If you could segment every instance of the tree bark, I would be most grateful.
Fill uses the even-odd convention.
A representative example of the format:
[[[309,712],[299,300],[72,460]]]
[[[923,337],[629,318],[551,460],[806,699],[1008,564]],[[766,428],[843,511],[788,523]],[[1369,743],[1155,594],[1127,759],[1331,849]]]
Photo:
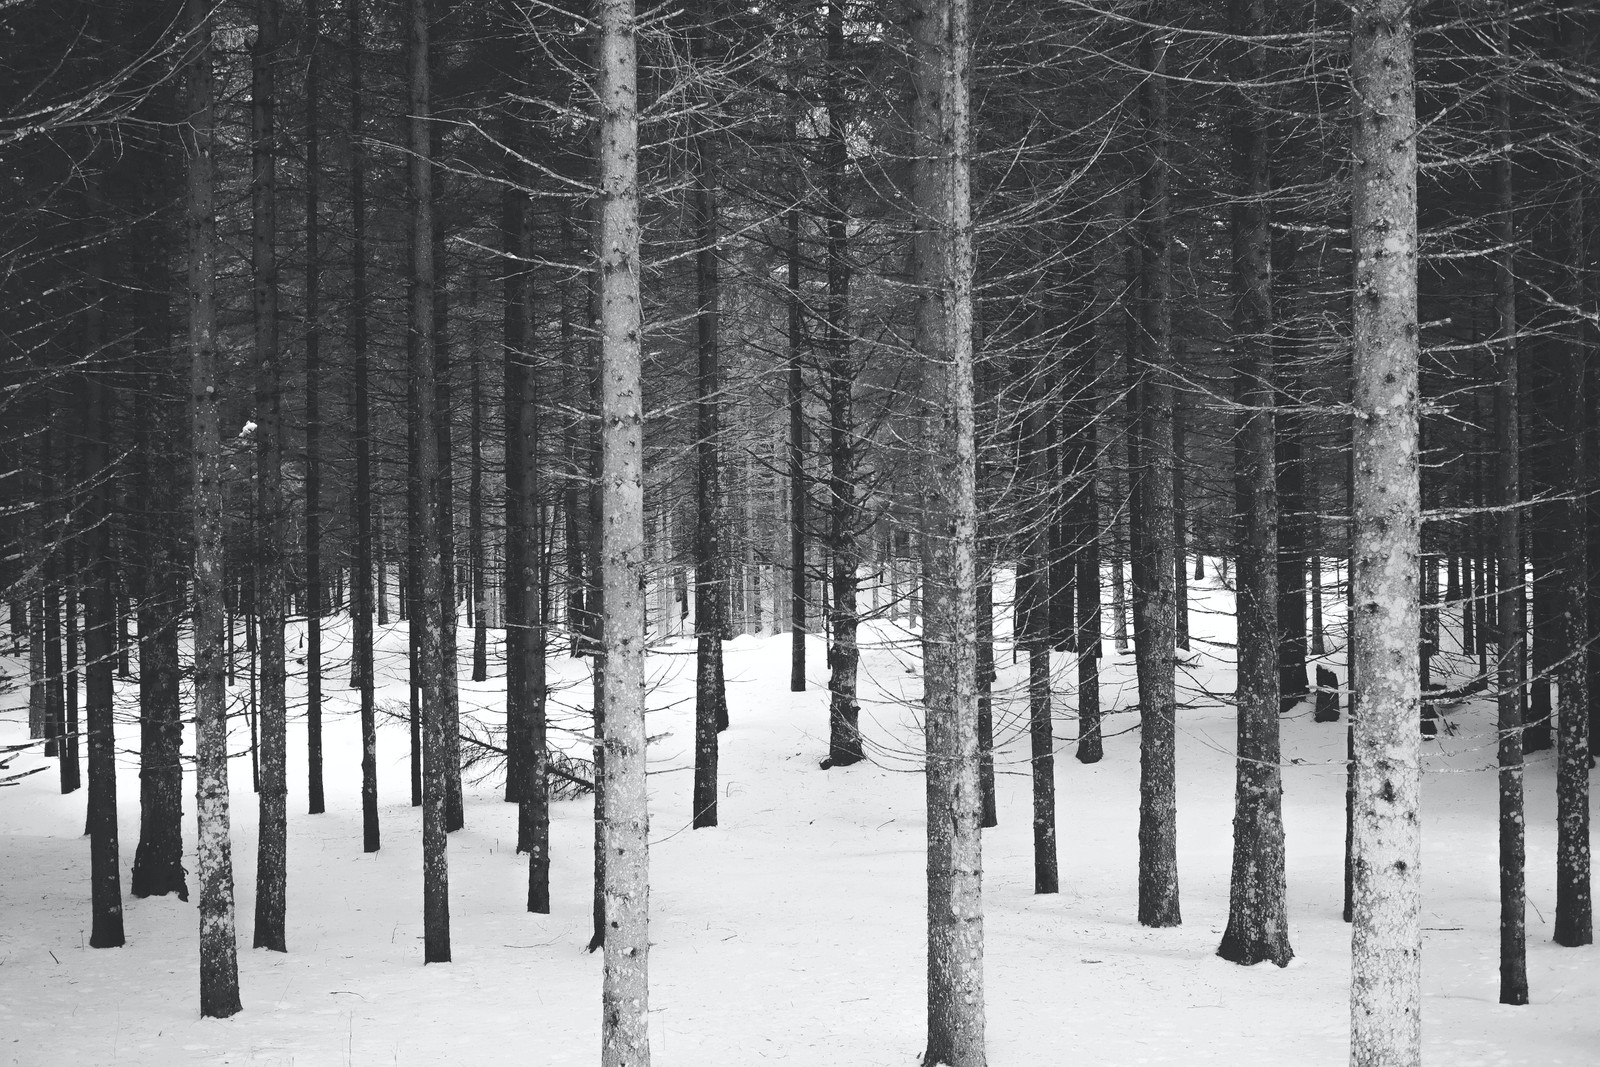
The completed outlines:
[[[691,819],[693,828],[717,826],[718,731],[728,723],[722,641],[728,625],[723,613],[727,597],[727,564],[720,535],[722,524],[720,398],[721,389],[718,212],[713,117],[696,110],[689,148],[693,176],[692,209],[695,242],[697,371],[696,500],[696,684],[695,755]],[[689,9],[692,58],[702,77],[710,53],[711,17],[707,0],[701,0]],[[710,107],[713,93],[703,86],[701,108]]]
[[[1558,561],[1561,571],[1559,598],[1561,659],[1557,671],[1557,857],[1554,941],[1569,948],[1593,943],[1590,842],[1590,754],[1587,649],[1589,638],[1587,571],[1588,502],[1580,490],[1557,504],[1561,536]],[[1567,327],[1560,359],[1560,389],[1556,415],[1562,455],[1561,485],[1565,489],[1587,487],[1587,400],[1590,354],[1584,313],[1592,313],[1587,292],[1588,255],[1585,187],[1590,179],[1589,158],[1578,153],[1567,165],[1564,230],[1566,241],[1563,284],[1567,303],[1578,312]],[[1569,61],[1582,65],[1586,59],[1588,27],[1584,20],[1564,17],[1560,20]],[[1572,114],[1584,113],[1584,91],[1574,87],[1568,101]]]
[[[1354,891],[1350,1061],[1353,1067],[1407,1067],[1420,1063],[1420,775],[1419,746],[1420,684],[1418,675],[1420,532],[1417,276],[1417,134],[1411,5],[1403,0],[1359,0],[1352,11],[1350,75],[1353,97],[1352,249],[1355,261],[1353,358],[1354,362],[1354,671],[1361,688],[1355,728]]]
[[[1135,634],[1140,713],[1139,922],[1150,927],[1176,926],[1181,922],[1176,851],[1174,531],[1172,509],[1173,404],[1171,336],[1171,251],[1168,232],[1168,88],[1166,82],[1166,37],[1151,29],[1140,43],[1140,64],[1146,75],[1139,96],[1148,159],[1141,179],[1140,270],[1143,290],[1140,301],[1139,348],[1146,376],[1139,400],[1140,460],[1135,579]]]
[[[1267,960],[1283,968],[1293,956],[1287,925],[1280,739],[1279,735],[1277,482],[1273,414],[1274,390],[1269,163],[1271,151],[1260,84],[1268,75],[1264,45],[1245,44],[1236,65],[1237,91],[1231,134],[1237,198],[1232,211],[1235,385],[1240,410],[1235,457],[1236,509],[1241,521],[1237,546],[1236,786],[1229,919],[1217,954],[1235,963],[1250,965]],[[1260,36],[1268,30],[1267,0],[1233,0],[1229,12],[1233,32],[1243,37]]]
[[[795,200],[786,213],[787,243],[787,282],[788,432],[790,495],[790,548],[791,660],[790,691],[799,693],[806,690],[807,580],[807,509],[808,497],[805,478],[804,382],[802,360],[802,338],[800,211],[797,191],[791,190]]]
[[[256,37],[252,52],[253,273],[256,428],[257,545],[254,614],[259,636],[261,737],[259,791],[259,826],[254,947],[286,952],[285,928],[287,837],[285,642],[286,589],[285,508],[281,485],[282,435],[276,234],[275,92],[279,13],[277,0],[258,0]]]
[[[926,366],[928,455],[923,521],[927,566],[924,683],[927,812],[928,1038],[922,1064],[979,1067],[986,1063],[983,982],[983,931],[979,767],[976,678],[976,475],[973,346],[973,239],[970,192],[970,17],[967,0],[936,0],[908,6],[913,49],[914,130],[913,195],[917,214],[913,248],[917,302],[915,345]]]
[[[1079,416],[1075,426],[1074,475],[1078,480],[1073,506],[1076,512],[1076,636],[1078,691],[1078,742],[1075,756],[1080,763],[1095,764],[1103,757],[1099,679],[1099,663],[1102,652],[1102,631],[1098,432],[1099,402],[1096,395],[1096,345],[1085,345],[1077,388]]]
[[[125,943],[119,860],[114,725],[114,691],[117,647],[114,564],[112,538],[114,470],[111,446],[114,397],[104,364],[85,370],[86,404],[83,432],[83,483],[86,487],[83,586],[88,799],[87,830],[90,837],[92,926],[88,945],[95,948],[120,947]],[[84,324],[86,362],[104,361],[106,344],[105,313],[107,267],[104,242],[92,242],[88,267]],[[91,159],[84,174],[87,218],[92,222],[102,216],[99,163]],[[76,757],[70,747],[64,757]]]
[[[191,41],[187,73],[190,135],[185,137],[188,160],[187,195],[190,387],[192,419],[195,641],[194,667],[199,903],[200,1004],[203,1017],[226,1018],[240,1011],[230,837],[225,676],[223,558],[224,504],[217,366],[216,313],[217,243],[214,198],[215,107],[212,68],[213,8],[210,0],[186,0],[186,19]]]
[[[417,652],[412,662],[423,742],[422,797],[423,839],[424,963],[450,962],[451,954],[446,817],[447,782],[442,639],[444,586],[435,494],[439,473],[436,423],[433,179],[430,111],[429,0],[407,0],[407,62],[410,225],[409,382],[415,394],[408,477],[415,495],[413,541],[416,556],[410,621]]]
[[[139,494],[143,503],[141,532],[142,583],[136,607],[138,644],[140,727],[140,832],[130,879],[130,893],[139,898],[176,892],[180,900],[188,900],[182,841],[183,739],[179,627],[186,590],[177,548],[186,540],[180,528],[180,468],[188,436],[181,426],[182,407],[169,397],[182,397],[182,387],[172,347],[170,248],[162,226],[152,225],[139,243],[150,246],[138,262],[150,281],[150,291],[142,301],[139,343],[143,365],[145,420],[149,424],[147,450],[139,462]],[[166,196],[166,139],[161,140],[150,161],[153,196]]]
[[[350,74],[349,120],[350,126],[351,295],[349,309],[349,340],[353,370],[354,414],[356,551],[353,569],[352,610],[355,671],[360,692],[361,792],[364,853],[378,852],[381,842],[377,806],[375,694],[373,619],[374,522],[366,275],[365,152],[363,146],[363,85],[361,0],[345,0]],[[387,596],[380,533],[378,529],[376,597],[379,623],[387,624]]]
[[[322,727],[322,619],[325,609],[322,562],[321,486],[322,480],[320,269],[320,136],[319,121],[321,62],[320,47],[321,21],[319,0],[305,0],[304,18],[306,58],[305,91],[305,323],[305,536],[307,713],[308,813],[318,814],[325,812]]]
[[[831,554],[831,605],[829,754],[823,768],[849,766],[865,758],[860,732],[857,678],[860,652],[858,643],[856,527],[859,519],[856,478],[857,455],[853,403],[855,373],[848,324],[851,277],[846,182],[847,154],[844,79],[846,21],[842,2],[828,4],[825,29],[826,75],[824,98],[828,117],[824,139],[825,201],[823,206],[827,275],[824,333],[827,357],[829,441],[829,547]]]
[[[602,1067],[647,1067],[650,1061],[648,1025],[648,813],[645,772],[643,423],[641,379],[641,333],[636,30],[633,0],[597,0],[595,13],[599,30],[597,57],[599,223],[597,229],[600,349],[600,489],[603,519],[600,536],[604,649],[605,845],[604,900],[607,929],[604,947],[602,1003]]]
[[[1515,131],[1510,88],[1511,0],[1502,0],[1496,13],[1496,34],[1502,68],[1494,89],[1494,106],[1499,154],[1493,168],[1497,238],[1501,249],[1494,267],[1496,327],[1494,417],[1497,505],[1497,556],[1500,624],[1497,710],[1498,816],[1498,848],[1500,891],[1500,1004],[1527,1005],[1529,996],[1526,962],[1526,873],[1524,767],[1522,743],[1525,653],[1521,494],[1521,446],[1515,243],[1517,239],[1513,161]],[[1462,614],[1470,619],[1470,605]]]

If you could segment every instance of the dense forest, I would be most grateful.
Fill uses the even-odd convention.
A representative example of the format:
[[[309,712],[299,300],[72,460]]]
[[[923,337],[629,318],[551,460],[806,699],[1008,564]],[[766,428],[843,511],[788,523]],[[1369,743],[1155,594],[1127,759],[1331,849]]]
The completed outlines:
[[[211,1019],[289,998],[249,984],[251,945],[294,957],[300,912],[338,915],[353,858],[403,846],[422,961],[446,965],[486,889],[535,916],[581,912],[604,1065],[677,1062],[651,998],[653,949],[715,935],[686,925],[651,867],[657,846],[789,834],[759,820],[796,788],[850,811],[914,775],[926,828],[893,895],[920,908],[926,964],[923,1064],[1056,1061],[986,1033],[985,970],[1017,940],[1017,897],[985,898],[1013,851],[1031,894],[1090,900],[1079,871],[1099,862],[1072,776],[1128,768],[1093,803],[1127,808],[1130,881],[1096,906],[1155,930],[1181,926],[1179,810],[1217,855],[1220,912],[1208,949],[1229,963],[1290,965],[1301,920],[1288,774],[1317,765],[1335,919],[1348,924],[1348,1062],[1369,1067],[1422,1062],[1425,952],[1441,882],[1420,876],[1434,770],[1470,778],[1483,832],[1449,845],[1484,860],[1485,923],[1467,926],[1500,1005],[1537,1005],[1567,958],[1536,953],[1591,944],[1590,733],[1600,707],[1600,190],[1600,9],[1591,1],[830,0],[637,6],[632,0],[14,0],[0,4],[0,629],[0,868],[31,872],[4,908],[19,923],[38,894],[69,901],[91,947],[137,949],[140,900],[196,901],[181,964]],[[1232,813],[1188,814],[1182,765],[1208,723]],[[525,856],[513,891],[456,857],[491,847]],[[35,979],[0,960],[3,999],[25,1012]],[[84,849],[29,844],[45,825],[84,827]],[[364,1062],[335,1030],[306,1062]],[[700,1047],[689,1063],[756,1062],[738,1044]],[[845,1033],[795,1061],[854,1063]],[[768,893],[711,872],[696,894]],[[827,850],[879,849],[836,822]],[[714,871],[719,845],[704,845],[673,867]],[[518,1011],[500,976],[474,994]],[[816,986],[807,1012],[833,1012],[840,990]],[[1199,1062],[1192,1034],[1156,1047]],[[774,958],[736,972],[757,985]]]

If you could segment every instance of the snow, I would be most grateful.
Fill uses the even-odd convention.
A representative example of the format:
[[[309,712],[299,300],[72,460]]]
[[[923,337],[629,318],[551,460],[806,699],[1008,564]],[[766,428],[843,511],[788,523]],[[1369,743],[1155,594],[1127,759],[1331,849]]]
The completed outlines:
[[[288,955],[249,950],[256,836],[245,719],[233,719],[231,783],[243,1013],[225,1022],[199,1019],[195,905],[165,898],[126,901],[127,947],[90,951],[85,792],[61,798],[50,773],[0,792],[0,1062],[14,1064],[592,1064],[599,1046],[600,958],[582,951],[589,935],[592,814],[588,797],[552,805],[552,916],[525,913],[526,859],[514,853],[515,807],[501,802],[496,776],[468,784],[467,828],[450,838],[454,963],[422,965],[420,813],[409,806],[406,724],[380,713],[381,853],[361,854],[358,717],[344,678],[349,624],[327,620],[324,689],[328,814],[305,816],[304,720],[291,720]],[[657,1065],[913,1065],[924,1044],[924,832],[915,636],[877,621],[863,628],[863,723],[875,759],[847,770],[818,770],[827,745],[823,647],[812,639],[807,693],[787,692],[789,635],[742,637],[726,645],[731,727],[722,737],[720,828],[690,831],[693,644],[676,639],[650,658],[652,831],[651,1036]],[[1226,919],[1232,817],[1231,596],[1209,579],[1191,590],[1196,653],[1179,670],[1188,705],[1179,718],[1179,850],[1184,926],[1150,931],[1135,922],[1138,763],[1134,715],[1108,714],[1105,761],[1087,768],[1072,760],[1072,657],[1056,657],[1061,894],[1041,898],[1032,891],[1024,663],[1000,646],[996,725],[1000,826],[984,835],[989,1064],[999,1067],[1061,1063],[1331,1065],[1347,1060],[1349,927],[1340,921],[1345,724],[1313,724],[1309,701],[1283,719],[1292,966],[1240,968],[1213,955]],[[1554,763],[1543,753],[1528,764],[1529,1007],[1498,1006],[1493,708],[1482,698],[1445,711],[1456,730],[1424,743],[1424,1031],[1428,1061],[1455,1066],[1594,1064],[1600,1002],[1594,950],[1554,947]],[[121,682],[119,814],[124,892],[138,838],[135,687]],[[380,705],[405,707],[404,632],[381,629]],[[461,631],[463,709],[489,723],[498,713],[498,681],[468,682],[470,631]],[[1106,642],[1103,706],[1116,710],[1134,701],[1133,663]],[[557,702],[583,709],[589,696],[584,662],[551,650]],[[26,739],[25,688],[0,697],[0,745]],[[557,730],[556,740],[585,755],[586,738]],[[185,826],[193,864],[192,777]],[[15,679],[27,664],[0,658],[0,669]],[[291,699],[303,699],[303,677],[291,679]]]

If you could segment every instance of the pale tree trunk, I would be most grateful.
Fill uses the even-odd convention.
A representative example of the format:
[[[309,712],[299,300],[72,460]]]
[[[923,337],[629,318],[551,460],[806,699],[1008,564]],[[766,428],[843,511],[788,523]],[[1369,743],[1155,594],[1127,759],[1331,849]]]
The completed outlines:
[[[212,61],[213,14],[210,0],[187,0],[186,14],[191,50],[187,67],[189,133],[184,139],[188,157],[187,194],[190,387],[192,419],[195,632],[194,675],[196,758],[200,1008],[203,1017],[226,1018],[240,1011],[229,815],[225,671],[223,557],[224,505],[216,327],[215,112]]]
[[[1413,32],[1407,0],[1360,0],[1353,9],[1350,70],[1353,98],[1352,250],[1355,261],[1353,334],[1354,438],[1354,673],[1361,685],[1359,713],[1354,721],[1354,890],[1350,1061],[1353,1067],[1411,1067],[1421,1060],[1420,1019],[1420,681],[1418,672],[1420,541],[1416,179],[1417,165]]]
[[[1134,622],[1140,713],[1139,921],[1145,926],[1175,926],[1181,923],[1176,847],[1174,531],[1172,508],[1173,402],[1171,335],[1171,250],[1168,229],[1168,87],[1166,81],[1167,38],[1157,29],[1145,32],[1140,48],[1145,80],[1139,99],[1147,159],[1140,183],[1142,214],[1140,222],[1141,276],[1139,350],[1145,376],[1138,401],[1140,466],[1134,514]],[[1158,16],[1163,9],[1158,1],[1150,9]]]
[[[306,635],[308,774],[308,813],[321,814],[325,810],[322,746],[322,616],[324,612],[320,503],[321,481],[321,393],[320,256],[320,157],[319,108],[321,57],[318,47],[321,26],[319,0],[305,0],[304,20],[306,57],[305,104],[305,238],[306,242],[305,309],[305,525]]]
[[[1519,355],[1517,341],[1515,242],[1517,238],[1512,160],[1514,131],[1510,82],[1511,0],[1502,0],[1497,13],[1497,43],[1503,68],[1494,95],[1499,154],[1493,168],[1497,234],[1501,250],[1495,261],[1496,359],[1494,409],[1498,526],[1499,654],[1497,717],[1498,749],[1498,838],[1500,893],[1500,1004],[1527,1005],[1529,996],[1526,962],[1526,870],[1523,729],[1525,643],[1521,511]],[[1462,614],[1470,619],[1470,603]]]
[[[923,642],[927,809],[928,1039],[922,1064],[979,1067],[985,1063],[979,754],[977,730],[976,503],[973,337],[973,256],[969,166],[970,16],[966,0],[935,0],[909,6],[913,48],[914,124],[915,283],[917,288],[916,348],[926,365],[929,449],[923,519],[928,575]]]
[[[695,752],[691,821],[695,828],[717,826],[718,730],[727,723],[727,713],[722,641],[728,627],[724,613],[727,600],[728,569],[720,534],[724,519],[719,481],[721,474],[720,395],[720,288],[718,252],[718,213],[712,117],[696,111],[689,149],[693,174],[692,211],[696,249],[697,339],[696,534],[695,538],[697,654],[696,659]],[[711,31],[707,0],[690,8],[692,56],[703,78]],[[702,107],[710,107],[714,94],[702,86]]]
[[[633,0],[597,0],[595,13],[599,30],[597,63],[599,224],[597,235],[600,347],[600,489],[603,518],[600,537],[604,653],[605,843],[604,900],[607,929],[603,952],[602,1067],[647,1067],[650,1061],[648,1025],[648,814],[645,776],[644,663],[644,526],[641,363],[641,329],[635,17]]]
[[[423,738],[422,799],[425,963],[451,961],[446,818],[447,781],[441,623],[446,614],[441,603],[444,588],[434,492],[438,477],[438,452],[435,425],[436,390],[433,210],[430,105],[428,0],[409,0],[407,11],[408,140],[412,158],[409,169],[410,221],[409,381],[415,395],[408,476],[417,497],[413,511],[415,555],[410,620],[417,652],[412,661]]]
[[[285,952],[287,820],[286,815],[286,708],[284,627],[286,615],[284,505],[281,483],[282,435],[278,316],[279,293],[275,229],[276,199],[275,90],[279,17],[277,0],[258,0],[257,32],[252,54],[253,270],[257,488],[257,581],[254,607],[259,627],[261,747],[258,799],[259,821],[254,947]]]
[[[1235,456],[1236,509],[1241,523],[1237,545],[1236,787],[1229,919],[1217,954],[1233,962],[1249,966],[1267,959],[1282,968],[1293,957],[1287,926],[1280,738],[1279,734],[1277,482],[1274,458],[1272,309],[1270,275],[1270,145],[1265,126],[1265,108],[1257,105],[1267,72],[1263,45],[1247,44],[1236,65],[1238,91],[1232,133],[1237,198],[1232,219],[1236,396],[1241,406]],[[1268,28],[1267,0],[1233,0],[1230,12],[1234,33],[1259,35]]]

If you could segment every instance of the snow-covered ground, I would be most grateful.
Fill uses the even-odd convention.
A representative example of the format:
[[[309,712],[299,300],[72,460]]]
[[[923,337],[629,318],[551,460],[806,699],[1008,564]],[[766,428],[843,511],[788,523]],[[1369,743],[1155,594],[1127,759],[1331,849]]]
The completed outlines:
[[[126,900],[126,947],[90,950],[85,793],[58,796],[53,773],[0,790],[0,1062],[15,1064],[593,1064],[598,1054],[600,957],[583,952],[590,925],[591,804],[587,797],[553,807],[553,915],[525,913],[526,858],[514,854],[515,808],[500,801],[495,777],[468,786],[467,827],[449,840],[454,963],[422,965],[420,816],[409,804],[406,725],[386,718],[378,736],[384,849],[361,854],[357,717],[342,683],[348,627],[332,622],[325,715],[328,814],[305,816],[304,721],[292,721],[288,955],[250,950],[256,815],[247,754],[231,762],[243,1013],[223,1022],[198,1018],[195,909],[174,899]],[[823,647],[812,641],[808,692],[787,692],[789,635],[738,638],[726,647],[731,727],[722,737],[720,828],[690,831],[693,648],[679,640],[652,660],[652,885],[651,1024],[657,1065],[912,1065],[923,1047],[923,807],[914,640],[887,622],[869,625],[863,662],[864,726],[877,758],[848,770],[818,771],[826,736]],[[1191,593],[1196,654],[1179,723],[1181,929],[1145,930],[1135,920],[1138,756],[1135,715],[1108,715],[1105,761],[1090,768],[1073,761],[1072,657],[1057,656],[1060,895],[1032,894],[1027,748],[1017,687],[1026,677],[1003,644],[997,714],[999,827],[985,834],[988,1030],[993,1067],[1069,1064],[1341,1065],[1347,1058],[1348,927],[1340,921],[1344,724],[1313,724],[1308,703],[1283,719],[1292,966],[1239,968],[1214,956],[1226,915],[1231,840],[1233,716],[1215,695],[1231,691],[1231,596],[1209,579]],[[1549,941],[1554,899],[1554,764],[1543,754],[1528,769],[1529,1007],[1498,1006],[1493,712],[1480,700],[1447,712],[1456,730],[1426,743],[1424,1026],[1428,1062],[1453,1067],[1600,1063],[1600,975],[1594,949],[1559,949]],[[136,729],[122,720],[119,801],[124,890],[138,833]],[[405,704],[403,629],[382,634],[384,700]],[[558,701],[581,709],[589,701],[583,661],[551,655]],[[1111,709],[1133,702],[1132,661],[1107,647],[1103,702]],[[25,691],[0,698],[0,745],[26,739]],[[462,683],[463,707],[494,721],[498,682]],[[248,748],[243,717],[234,720],[234,749]],[[26,664],[0,659],[13,680]]]

